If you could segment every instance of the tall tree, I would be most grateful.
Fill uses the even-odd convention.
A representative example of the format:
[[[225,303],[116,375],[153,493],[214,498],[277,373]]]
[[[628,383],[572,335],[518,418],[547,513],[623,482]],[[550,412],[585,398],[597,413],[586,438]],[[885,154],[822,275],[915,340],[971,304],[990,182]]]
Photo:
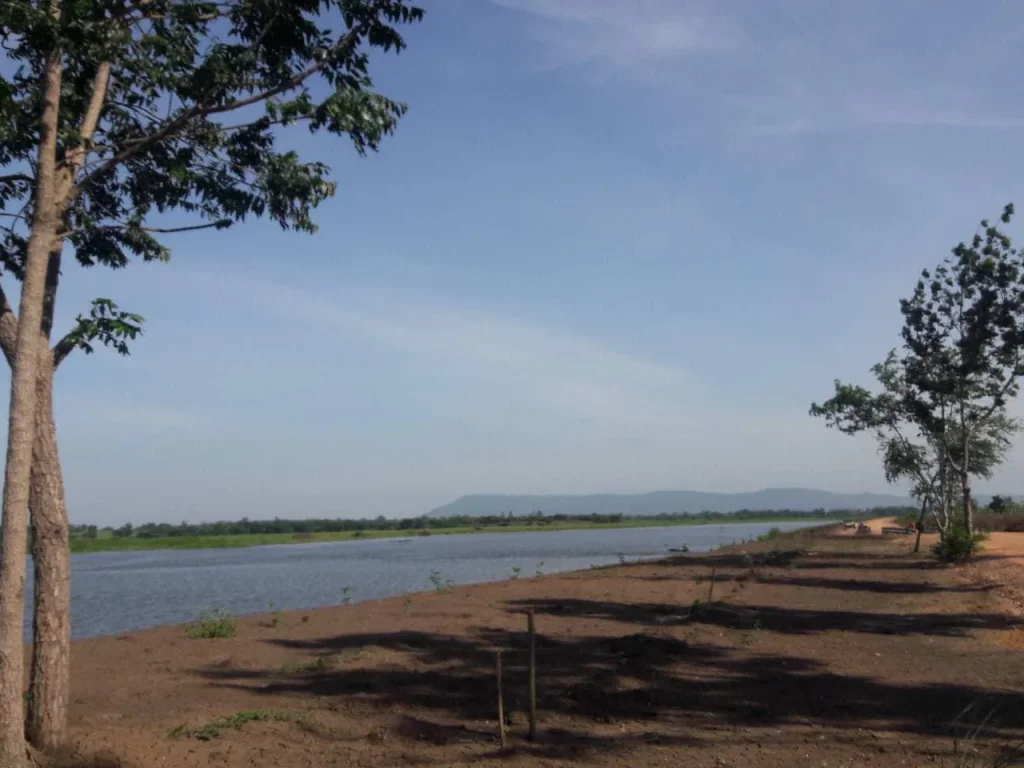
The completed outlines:
[[[48,669],[45,653],[33,670],[31,738],[45,748],[64,740],[67,694],[66,643],[47,635],[67,625],[43,619],[67,616],[67,524],[51,408],[53,371],[72,349],[96,342],[121,344],[138,332],[138,318],[103,300],[51,349],[50,335],[66,243],[81,266],[124,267],[132,258],[163,261],[171,254],[161,235],[205,228],[226,228],[251,216],[271,218],[286,229],[313,232],[312,210],[336,190],[324,163],[303,161],[298,153],[281,147],[281,137],[299,127],[350,138],[360,153],[376,149],[404,112],[404,106],[375,92],[368,73],[369,49],[400,50],[405,46],[397,27],[422,19],[422,11],[405,0],[48,0],[11,0],[0,7],[0,35],[7,58],[6,77],[0,80],[0,160],[8,172],[0,178],[0,214],[9,224],[0,237],[0,260],[6,274],[22,282],[17,318],[5,298],[0,323],[13,370],[0,573],[0,765],[15,765],[24,758],[21,643],[27,503],[31,488],[37,553],[59,565],[41,573],[50,608],[35,621],[40,645],[62,646],[63,663]]]
[[[813,403],[810,410],[812,416],[824,418],[828,426],[850,435],[869,433],[876,438],[887,482],[909,482],[910,492],[920,505],[915,552],[919,550],[921,525],[930,512],[944,536],[950,531],[954,523],[952,504],[956,497],[951,466],[966,466],[973,477],[990,478],[996,466],[1004,461],[1013,434],[1020,430],[1021,424],[1000,410],[971,436],[968,451],[956,436],[956,426],[943,425],[934,432],[934,420],[919,423],[917,394],[908,376],[907,360],[892,350],[884,362],[874,365],[872,371],[880,386],[880,391],[872,392],[860,386],[835,382],[834,396],[821,404]]]
[[[924,270],[912,296],[900,302],[904,321],[902,335],[907,352],[906,373],[908,386],[913,395],[915,420],[929,433],[938,436],[951,472],[959,479],[964,524],[969,534],[973,534],[973,513],[971,497],[971,452],[973,440],[1003,418],[1005,406],[1019,391],[1019,379],[1024,373],[1024,251],[1013,248],[1009,237],[985,219],[970,243],[959,243],[933,272]],[[1000,221],[1009,224],[1014,211],[1011,203],[1004,210]]]

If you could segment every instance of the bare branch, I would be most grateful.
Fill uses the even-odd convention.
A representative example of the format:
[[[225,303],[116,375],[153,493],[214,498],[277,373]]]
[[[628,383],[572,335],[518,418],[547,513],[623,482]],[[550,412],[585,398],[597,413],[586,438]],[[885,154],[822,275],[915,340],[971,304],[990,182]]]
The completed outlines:
[[[166,234],[171,233],[177,233],[201,230],[213,228],[225,228],[231,224],[230,219],[221,219],[217,221],[200,224],[166,228],[160,227],[139,226],[133,227],[127,224],[110,225],[93,228],[91,231],[121,231],[129,229],[135,229],[146,232]]]

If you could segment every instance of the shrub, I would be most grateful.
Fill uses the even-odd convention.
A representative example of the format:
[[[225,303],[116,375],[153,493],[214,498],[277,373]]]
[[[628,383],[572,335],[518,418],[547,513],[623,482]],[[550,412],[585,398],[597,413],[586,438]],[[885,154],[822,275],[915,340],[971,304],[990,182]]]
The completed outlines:
[[[198,620],[188,625],[186,629],[187,636],[192,639],[230,638],[235,636],[237,629],[235,619],[228,612],[221,610],[201,613]]]
[[[976,532],[972,535],[968,533],[963,523],[957,523],[948,530],[933,547],[933,552],[939,560],[949,563],[963,563],[970,559],[979,549],[979,544],[987,537],[982,532]]]

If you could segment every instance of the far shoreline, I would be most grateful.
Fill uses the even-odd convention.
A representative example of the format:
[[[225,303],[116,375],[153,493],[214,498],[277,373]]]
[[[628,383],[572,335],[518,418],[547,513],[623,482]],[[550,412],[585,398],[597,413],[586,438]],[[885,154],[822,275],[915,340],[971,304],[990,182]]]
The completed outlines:
[[[308,533],[236,534],[199,536],[176,536],[149,538],[128,537],[91,539],[75,537],[71,539],[71,551],[75,554],[122,552],[199,550],[212,549],[231,549],[293,544],[327,543],[376,539],[410,538],[491,533],[535,533],[662,527],[683,527],[719,525],[802,522],[828,524],[844,519],[841,514],[814,518],[809,515],[745,516],[724,520],[635,518],[614,523],[554,523],[546,524],[542,521],[506,525],[472,526],[432,529],[341,531]]]

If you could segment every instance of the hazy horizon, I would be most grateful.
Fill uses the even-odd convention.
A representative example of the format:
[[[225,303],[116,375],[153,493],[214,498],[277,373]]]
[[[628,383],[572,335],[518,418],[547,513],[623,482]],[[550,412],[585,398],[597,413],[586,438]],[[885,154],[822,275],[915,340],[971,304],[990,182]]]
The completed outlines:
[[[70,516],[77,523],[419,513],[468,493],[636,492],[697,487],[727,492],[798,486],[846,492],[903,493],[885,483],[872,440],[844,438],[808,416],[809,404],[829,397],[835,377],[870,385],[870,367],[899,344],[899,298],[910,294],[918,275],[1020,195],[1024,13],[1007,3],[913,2],[814,3],[765,0],[424,0],[426,21],[406,31],[409,47],[400,57],[371,57],[371,70],[382,93],[409,103],[410,112],[377,154],[361,160],[347,143],[296,131],[283,140],[333,167],[339,194],[317,211],[318,235],[289,234],[266,222],[172,237],[172,263],[83,270],[66,258],[56,328],[60,334],[95,296],[109,297],[148,322],[130,357],[75,354],[57,373],[56,410]],[[1024,448],[1020,444],[980,494],[1013,487],[1024,471]]]

